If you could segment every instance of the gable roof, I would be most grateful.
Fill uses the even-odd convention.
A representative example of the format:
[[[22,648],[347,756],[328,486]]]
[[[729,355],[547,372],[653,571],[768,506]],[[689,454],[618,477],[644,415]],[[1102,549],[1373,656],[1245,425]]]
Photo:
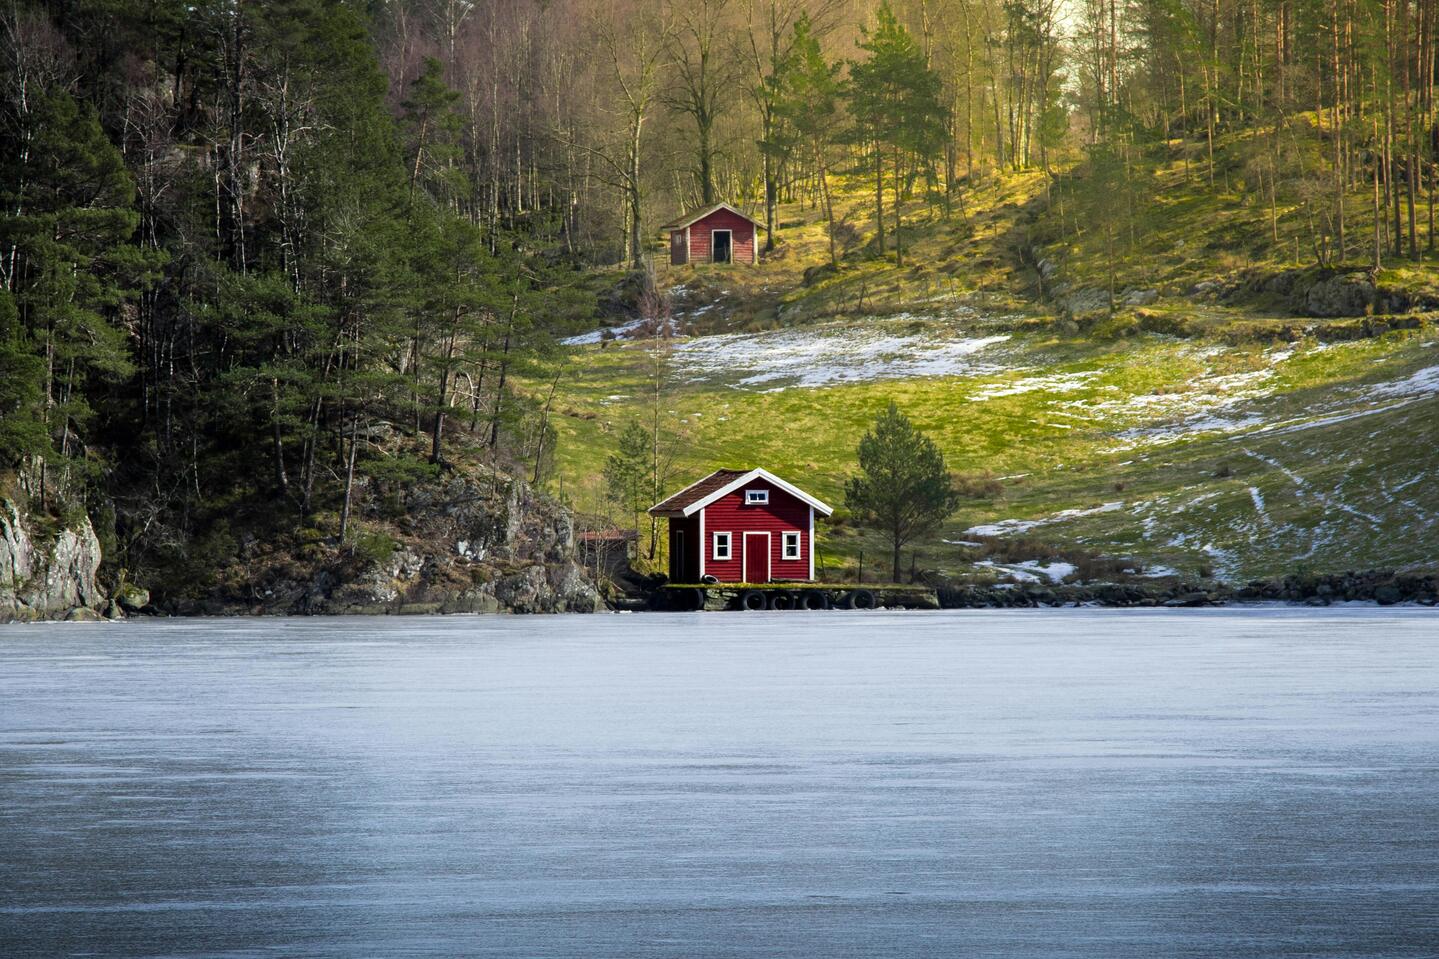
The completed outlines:
[[[720,202],[688,215],[684,215],[679,219],[660,227],[661,231],[675,230],[685,228],[721,210],[725,210],[748,221],[759,229],[766,229],[763,224],[746,214],[725,202]]]
[[[674,494],[648,510],[651,515],[674,518],[685,518],[693,515],[715,501],[755,479],[762,479],[798,498],[824,516],[829,516],[834,511],[828,505],[762,468],[748,470],[728,469],[718,470]]]
[[[692,515],[684,510],[687,506],[704,498],[715,491],[724,487],[737,477],[746,475],[747,471],[735,469],[720,469],[695,482],[650,508],[648,512],[653,515],[682,517]]]

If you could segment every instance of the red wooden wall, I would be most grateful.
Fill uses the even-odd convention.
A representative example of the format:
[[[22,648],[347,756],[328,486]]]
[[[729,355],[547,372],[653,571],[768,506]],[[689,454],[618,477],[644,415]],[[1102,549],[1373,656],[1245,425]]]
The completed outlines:
[[[732,231],[732,258],[735,263],[747,264],[754,262],[756,229],[753,223],[722,208],[689,226],[690,235],[689,262],[711,262],[711,232],[716,229]]]
[[[808,580],[810,575],[810,507],[801,500],[761,479],[756,480],[705,507],[704,571],[723,582],[740,582],[744,580],[743,570],[744,532],[769,531],[770,575],[772,579]],[[714,532],[730,532],[732,536],[732,558],[726,562],[713,560],[713,536]],[[783,561],[783,534],[786,530],[800,532],[800,559]],[[745,505],[744,498],[745,489],[769,489],[771,501],[766,505]]]

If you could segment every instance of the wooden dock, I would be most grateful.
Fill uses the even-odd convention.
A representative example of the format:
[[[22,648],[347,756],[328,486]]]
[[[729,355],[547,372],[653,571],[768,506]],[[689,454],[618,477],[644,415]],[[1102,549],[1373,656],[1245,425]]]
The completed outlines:
[[[799,582],[772,582],[768,583],[669,584],[656,591],[652,608],[673,611],[725,611],[863,609],[940,609],[936,590],[925,587],[894,584],[858,584]]]

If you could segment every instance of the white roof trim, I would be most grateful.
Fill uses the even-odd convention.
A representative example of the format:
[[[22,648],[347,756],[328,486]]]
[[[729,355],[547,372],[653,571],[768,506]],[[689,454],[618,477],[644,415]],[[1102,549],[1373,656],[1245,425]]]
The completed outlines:
[[[661,227],[664,230],[676,230],[688,228],[696,222],[722,209],[730,212],[746,220],[760,229],[765,229],[763,224],[726,202],[722,201]]]
[[[738,477],[723,487],[686,507],[681,515],[688,517],[755,479],[762,479],[787,492],[804,502],[825,516],[831,515],[833,510],[830,506],[762,468],[757,468]]]

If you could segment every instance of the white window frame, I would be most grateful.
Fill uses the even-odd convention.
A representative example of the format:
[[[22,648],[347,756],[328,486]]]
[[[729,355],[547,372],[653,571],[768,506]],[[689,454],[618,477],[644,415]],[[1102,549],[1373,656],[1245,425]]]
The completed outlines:
[[[733,546],[732,533],[727,531],[717,531],[712,534],[712,560],[717,561],[730,561],[733,557]],[[723,553],[721,553],[721,542],[723,542]]]
[[[788,561],[795,561],[801,559],[802,553],[802,546],[801,533],[797,531],[784,531],[782,535],[782,559]]]
[[[745,505],[768,505],[769,501],[769,490],[765,489],[745,489]]]

